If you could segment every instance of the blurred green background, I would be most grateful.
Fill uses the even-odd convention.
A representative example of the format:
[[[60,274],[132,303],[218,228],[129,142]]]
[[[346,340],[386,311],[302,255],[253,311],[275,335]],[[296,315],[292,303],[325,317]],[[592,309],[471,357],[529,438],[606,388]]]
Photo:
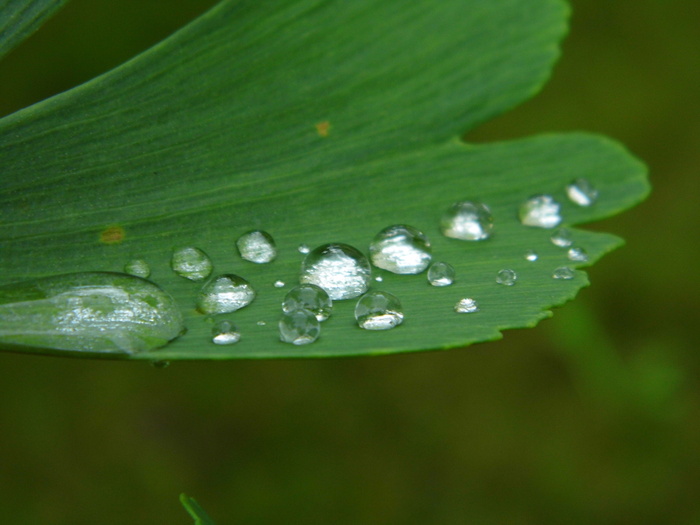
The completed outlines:
[[[503,340],[454,351],[343,360],[203,363],[177,363],[163,370],[140,364],[0,354],[0,506],[4,524],[191,524],[176,498],[183,491],[195,497],[218,523],[405,524],[700,524],[700,360],[697,332],[699,306],[697,173],[700,166],[700,25],[693,0],[573,0],[572,29],[550,83],[538,97],[468,135],[469,141],[499,140],[550,131],[590,130],[618,139],[649,164],[654,192],[648,201],[624,215],[590,226],[624,236],[628,244],[590,269],[592,286],[533,330],[507,331]],[[213,4],[213,0],[75,0],[0,64],[0,114],[6,114],[82,82],[113,67],[156,42]]]

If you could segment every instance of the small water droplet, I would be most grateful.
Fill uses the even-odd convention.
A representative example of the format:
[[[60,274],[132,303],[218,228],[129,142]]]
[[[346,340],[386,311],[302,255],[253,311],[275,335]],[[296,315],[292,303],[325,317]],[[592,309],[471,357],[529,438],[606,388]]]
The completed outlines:
[[[390,293],[378,291],[374,291],[363,295],[358,301],[355,308],[355,317],[360,327],[367,330],[386,330],[391,329],[401,324],[404,316],[399,299]]]
[[[562,247],[568,247],[573,244],[573,240],[572,236],[571,231],[566,228],[559,228],[551,235],[550,240],[555,246]]]
[[[574,203],[582,207],[590,206],[595,203],[598,197],[598,191],[586,178],[577,178],[568,185],[566,187],[567,197]]]
[[[195,247],[182,247],[174,250],[171,260],[171,269],[180,276],[193,281],[197,281],[205,279],[211,274],[213,267],[212,263],[208,256],[201,250]]]
[[[256,322],[256,325],[261,326],[266,326],[266,322],[262,320]]]
[[[173,298],[154,284],[141,278],[125,274],[102,272],[88,272],[54,276],[25,282],[0,286],[0,342],[24,346],[93,353],[134,353],[161,347],[184,332],[182,316]]]
[[[575,277],[575,273],[573,269],[567,266],[562,266],[564,267],[559,267],[555,269],[552,275],[554,279],[566,280],[570,280]]]
[[[273,238],[269,233],[259,230],[254,230],[246,233],[241,236],[236,243],[241,257],[245,260],[260,264],[268,263],[275,259],[277,255],[277,250]]]
[[[477,241],[488,239],[493,231],[493,216],[489,208],[485,204],[478,202],[464,201],[453,204],[443,215],[441,221],[441,229],[443,234],[448,237],[463,240]]]
[[[479,307],[477,301],[472,298],[461,298],[455,305],[453,310],[457,313],[474,313],[479,311]]]
[[[368,289],[371,276],[371,268],[368,260],[358,249],[345,244],[326,244],[316,248],[307,255],[302,264],[300,279],[301,283],[314,284],[324,289],[329,295],[332,300],[350,299],[361,295]]]
[[[147,262],[141,259],[134,259],[125,264],[124,268],[124,272],[131,275],[143,278],[149,278],[151,270]]]
[[[282,314],[279,323],[280,340],[286,343],[290,343],[296,345],[302,345],[312,343],[317,340],[320,334],[320,323],[313,312],[302,309],[298,309],[291,312]]]
[[[298,247],[298,252],[302,254],[307,254],[310,252],[310,248],[308,245],[304,244],[300,244]]]
[[[533,250],[527,250],[525,253],[525,259],[530,262],[534,262],[538,260],[538,254]]]
[[[441,287],[452,285],[454,281],[456,273],[453,266],[444,262],[435,262],[429,268],[427,276],[429,282],[432,286]]]
[[[217,320],[212,329],[212,343],[219,345],[228,345],[236,343],[240,340],[241,335],[235,324],[228,320]]]
[[[280,280],[276,280],[273,284],[274,287],[279,288],[283,288],[286,284],[284,281]]]
[[[567,253],[569,260],[576,262],[586,262],[590,259],[584,248],[578,247],[571,247]]]
[[[233,312],[250,304],[255,297],[256,293],[250,284],[246,280],[239,276],[231,274],[224,274],[214,278],[205,284],[200,292],[197,302],[197,307],[200,312],[207,314],[228,313]]]
[[[379,276],[376,276],[375,279],[376,282],[383,282],[383,277]]]
[[[332,301],[327,292],[318,286],[311,284],[302,284],[289,291],[282,304],[282,308],[285,313],[290,313],[296,310],[303,309],[310,311],[314,314],[319,321],[324,321],[331,315],[332,307]]]
[[[512,286],[516,283],[517,279],[517,275],[515,271],[511,269],[502,269],[497,273],[496,282],[503,285],[508,286]]]
[[[379,268],[398,274],[418,274],[425,270],[431,262],[431,246],[429,241],[423,233],[409,225],[394,225],[384,229],[376,235],[369,248],[372,263]]]
[[[519,216],[521,223],[527,226],[539,227],[548,229],[556,227],[562,220],[560,213],[560,206],[551,195],[536,195],[522,203],[519,209]]]

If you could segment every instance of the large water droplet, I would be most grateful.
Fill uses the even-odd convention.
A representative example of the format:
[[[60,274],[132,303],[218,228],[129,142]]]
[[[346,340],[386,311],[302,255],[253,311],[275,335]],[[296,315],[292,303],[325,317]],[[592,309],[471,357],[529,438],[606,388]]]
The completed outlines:
[[[441,220],[441,229],[443,234],[448,237],[463,240],[477,241],[489,238],[493,230],[493,217],[489,208],[484,203],[465,201],[455,203],[446,211]]]
[[[266,232],[257,230],[244,233],[237,241],[237,246],[240,254],[243,259],[259,264],[268,263],[274,260],[277,255],[277,250],[272,236]]]
[[[182,247],[174,250],[171,260],[171,268],[180,276],[193,281],[198,281],[207,278],[212,272],[213,266],[211,261],[207,255],[201,250],[195,247]]]
[[[228,345],[236,343],[240,340],[241,335],[235,324],[228,320],[217,320],[212,329],[212,343],[219,345]]]
[[[570,247],[573,243],[573,238],[570,230],[566,228],[559,228],[551,235],[550,240],[555,246],[562,247]]]
[[[200,312],[207,314],[229,313],[240,309],[251,303],[255,297],[256,293],[250,284],[246,280],[239,276],[231,274],[224,274],[214,278],[205,284],[200,292],[197,302],[197,307]]]
[[[570,260],[576,262],[586,262],[590,259],[587,253],[584,248],[578,247],[572,247],[567,251],[567,255]]]
[[[313,312],[303,309],[299,309],[288,313],[283,313],[278,324],[280,335],[280,340],[286,343],[290,343],[296,345],[302,345],[312,343],[317,340],[320,334],[320,323]]]
[[[572,202],[580,206],[590,206],[595,203],[598,197],[598,191],[586,178],[577,178],[568,185],[566,187],[567,196]]]
[[[553,279],[566,280],[570,280],[575,277],[575,273],[573,269],[567,266],[562,266],[564,267],[559,267],[555,269],[552,275]]]
[[[384,229],[376,235],[369,248],[372,262],[377,267],[399,274],[417,274],[425,270],[431,262],[431,248],[429,240],[422,232],[408,225],[394,225]]]
[[[502,269],[497,273],[496,282],[501,285],[512,286],[516,283],[517,279],[517,275],[515,271],[511,269]]]
[[[368,289],[371,277],[371,268],[368,260],[360,251],[346,244],[326,244],[315,249],[306,256],[303,262],[300,277],[300,283],[314,284],[326,290],[332,300],[340,300],[353,298],[362,294]]]
[[[534,262],[538,260],[538,254],[533,250],[527,250],[525,253],[525,259],[530,262]]]
[[[455,305],[453,310],[457,313],[474,313],[479,311],[479,307],[477,301],[472,298],[461,298]]]
[[[303,309],[310,311],[314,314],[319,321],[324,321],[331,315],[332,307],[332,301],[327,292],[323,289],[313,284],[302,284],[289,291],[282,304],[282,308],[285,313],[290,313],[296,310]]]
[[[7,344],[81,352],[104,353],[134,353],[161,347],[184,331],[182,316],[172,297],[154,284],[138,277],[117,273],[95,272],[62,275],[2,286],[0,290],[0,341]]]
[[[432,286],[442,287],[451,285],[454,281],[456,273],[453,266],[444,262],[435,262],[429,268],[427,277],[429,282]]]
[[[145,279],[149,277],[151,272],[150,268],[148,264],[145,260],[139,259],[135,259],[128,262],[124,267],[124,272],[130,275],[140,277]]]
[[[390,293],[379,291],[374,291],[363,295],[358,301],[355,308],[355,317],[360,327],[367,330],[387,330],[395,327],[399,325],[403,322],[404,314],[399,299]]]
[[[519,216],[521,223],[528,226],[532,226],[544,228],[552,228],[557,226],[562,220],[560,213],[560,206],[550,195],[536,195],[522,203],[519,209]]]

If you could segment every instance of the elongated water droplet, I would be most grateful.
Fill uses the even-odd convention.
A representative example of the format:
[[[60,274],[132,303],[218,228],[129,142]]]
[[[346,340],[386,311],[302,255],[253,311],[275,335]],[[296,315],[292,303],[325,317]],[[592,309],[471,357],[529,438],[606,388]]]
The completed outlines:
[[[538,260],[538,254],[533,250],[527,250],[525,253],[525,259],[530,262],[534,262]]]
[[[489,208],[485,204],[478,202],[465,201],[455,203],[446,211],[441,220],[441,229],[443,234],[448,237],[463,240],[476,241],[488,239],[493,231],[493,216]]]
[[[519,209],[519,217],[522,224],[530,226],[545,228],[555,228],[562,220],[560,213],[560,206],[550,195],[536,195],[522,203]]]
[[[94,353],[135,353],[163,346],[184,331],[182,316],[172,297],[154,284],[138,277],[119,273],[94,272],[59,275],[0,287],[0,342],[25,346]]]
[[[255,297],[256,293],[250,284],[246,280],[239,276],[231,274],[224,274],[214,278],[206,283],[200,292],[197,303],[197,307],[199,311],[206,314],[229,313],[240,309],[251,303]]]
[[[573,269],[567,266],[563,266],[555,269],[552,275],[553,279],[566,280],[570,280],[575,277],[575,273]]]
[[[429,282],[432,286],[442,287],[451,285],[454,281],[456,273],[453,266],[444,262],[435,262],[429,268],[427,277]]]
[[[590,259],[587,253],[583,248],[579,247],[571,247],[567,253],[569,260],[576,262],[586,262]]]
[[[550,236],[550,240],[555,246],[562,247],[570,247],[573,243],[573,238],[571,232],[566,228],[560,228],[555,230],[551,237]]]
[[[375,279],[376,282],[383,282],[383,277],[381,276],[376,276]]]
[[[320,323],[313,312],[302,309],[298,309],[288,313],[283,313],[280,319],[279,323],[280,341],[297,345],[310,344],[317,340],[320,334]]]
[[[240,340],[241,335],[235,324],[228,320],[217,320],[212,329],[212,343],[219,345],[228,345],[236,343]]]
[[[195,247],[182,247],[174,250],[171,260],[171,269],[180,276],[193,281],[197,281],[205,279],[212,273],[213,267],[212,263],[208,256],[201,250]]]
[[[285,313],[290,313],[296,310],[303,309],[310,311],[314,314],[319,321],[324,321],[331,315],[332,309],[332,301],[327,292],[318,286],[311,284],[302,284],[289,291],[282,304],[282,308]]]
[[[276,280],[273,284],[274,287],[278,288],[282,288],[286,285],[284,281],[280,280]]]
[[[256,322],[256,325],[259,326],[266,326],[266,322],[262,320],[260,320]]]
[[[503,285],[508,286],[512,286],[516,283],[517,279],[517,275],[515,271],[511,269],[502,269],[497,273],[496,282]]]
[[[472,298],[461,298],[455,305],[453,310],[457,313],[474,313],[479,311],[479,307],[477,301]]]
[[[391,329],[399,325],[403,322],[404,314],[399,299],[390,293],[378,291],[374,291],[363,295],[358,301],[355,308],[355,317],[360,327],[367,330],[386,330]]]
[[[277,255],[277,248],[271,235],[265,231],[255,230],[244,234],[237,240],[237,247],[242,258],[249,261],[260,264],[268,263],[275,259]]]
[[[407,225],[394,225],[384,229],[376,235],[369,248],[371,260],[374,265],[397,274],[419,274],[427,268],[431,260],[431,246],[427,237],[417,229]]]
[[[298,247],[298,252],[302,254],[307,254],[310,252],[310,248],[308,245],[304,244],[300,244]]]
[[[151,272],[150,268],[147,262],[141,259],[135,259],[128,262],[124,267],[124,272],[130,275],[140,277],[145,279],[149,277]]]
[[[566,188],[567,195],[570,200],[577,205],[585,207],[590,206],[595,203],[598,197],[598,191],[586,178],[577,178],[570,183]]]
[[[303,262],[300,277],[300,283],[314,284],[324,289],[329,295],[332,300],[340,300],[353,298],[362,294],[368,289],[371,277],[371,268],[368,260],[360,251],[346,244],[326,244],[315,249],[306,256]]]

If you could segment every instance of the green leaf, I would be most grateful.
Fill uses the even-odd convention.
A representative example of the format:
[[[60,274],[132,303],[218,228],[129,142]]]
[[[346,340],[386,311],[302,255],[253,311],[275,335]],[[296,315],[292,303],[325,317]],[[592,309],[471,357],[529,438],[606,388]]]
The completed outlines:
[[[210,518],[197,502],[194,498],[190,497],[183,493],[180,496],[180,502],[194,520],[194,525],[215,525],[214,521]]]
[[[162,43],[113,71],[0,121],[0,158],[5,174],[0,191],[1,280],[8,282],[76,271],[120,271],[131,258],[146,259],[154,272],[150,278],[174,296],[184,313],[188,333],[163,348],[131,355],[132,359],[169,360],[361,355],[455,347],[498,338],[502,329],[532,326],[589,283],[582,270],[570,281],[552,280],[553,269],[569,263],[563,251],[549,243],[550,231],[522,226],[517,219],[518,204],[533,194],[548,193],[561,202],[565,224],[574,225],[608,217],[640,202],[648,192],[644,166],[611,140],[587,134],[548,135],[479,146],[460,142],[459,135],[533,95],[548,77],[566,27],[567,8],[558,0],[457,0],[433,1],[366,0],[342,1],[300,0],[271,2],[225,1]],[[354,301],[338,301],[316,344],[297,346],[280,343],[276,327],[283,295],[297,279],[302,256],[296,249],[299,244],[347,243],[365,251],[373,236],[387,225],[410,224],[429,235],[435,258],[455,265],[458,281],[446,288],[429,287],[424,276],[400,276],[381,271],[383,282],[373,285],[402,299],[406,321],[393,331],[371,332],[357,328],[353,315]],[[240,328],[242,341],[229,347],[211,344],[211,325],[193,306],[201,285],[179,278],[168,268],[172,248],[195,245],[212,256],[216,273],[236,273],[248,279],[259,293],[253,304],[229,316]],[[440,214],[456,200],[479,200],[491,206],[496,222],[494,238],[481,242],[458,241],[439,234]],[[241,260],[236,251],[235,240],[250,229],[264,229],[274,236],[280,253],[274,263],[259,265]],[[622,243],[616,236],[576,229],[575,241],[589,252],[590,264]],[[591,180],[600,191],[599,201],[591,207],[577,207],[566,199],[564,187],[577,176]],[[453,305],[462,297],[475,297],[482,309],[477,314],[455,315]],[[496,285],[495,274],[502,268],[513,268],[520,277],[514,287]],[[524,260],[524,251],[534,248],[541,256],[535,264]],[[272,286],[278,278],[289,285],[281,290]],[[50,348],[26,349],[51,353]]]
[[[69,0],[6,0],[0,8],[0,58],[6,54],[34,32],[51,16],[57,12]]]

